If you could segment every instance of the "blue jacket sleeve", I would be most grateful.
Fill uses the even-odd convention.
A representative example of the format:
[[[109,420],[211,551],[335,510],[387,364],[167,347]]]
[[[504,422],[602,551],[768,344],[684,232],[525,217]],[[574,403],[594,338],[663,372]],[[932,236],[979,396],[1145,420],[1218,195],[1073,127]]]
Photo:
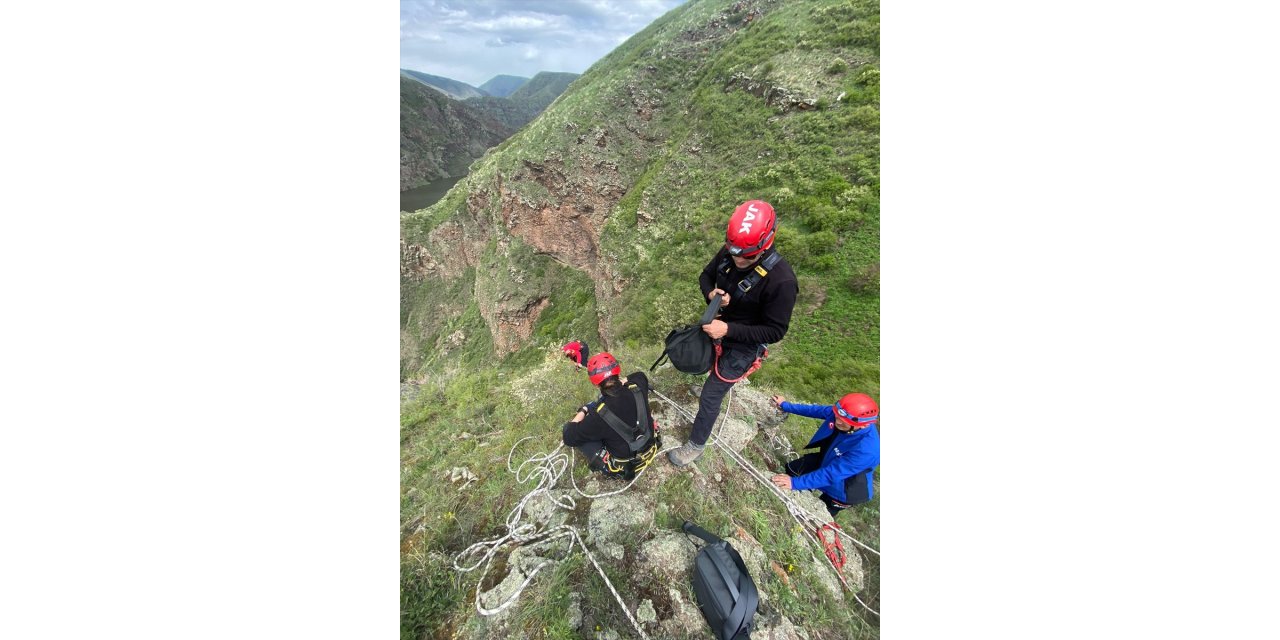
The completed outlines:
[[[812,418],[828,420],[833,418],[832,405],[803,404],[787,402],[782,402],[780,408],[785,412]]]
[[[879,460],[876,451],[859,449],[846,455],[838,456],[829,464],[809,473],[800,475],[792,479],[792,490],[807,490],[838,485],[855,474],[874,465]]]

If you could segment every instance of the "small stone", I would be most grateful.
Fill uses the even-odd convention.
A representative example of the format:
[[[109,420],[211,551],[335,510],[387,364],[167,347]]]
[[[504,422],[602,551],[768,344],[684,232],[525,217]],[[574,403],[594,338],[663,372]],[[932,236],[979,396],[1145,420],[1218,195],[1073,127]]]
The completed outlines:
[[[601,544],[600,548],[603,554],[613,559],[621,561],[625,555],[625,551],[621,544],[608,542]]]
[[[657,621],[657,616],[652,601],[648,599],[644,599],[641,603],[636,612],[638,621],[641,623],[651,623]]]
[[[580,603],[581,595],[577,592],[569,594],[572,601],[568,609],[568,625],[575,631],[581,628],[582,622],[582,613]]]
[[[714,478],[716,482],[722,482],[723,480],[722,474],[718,472],[714,474]]]

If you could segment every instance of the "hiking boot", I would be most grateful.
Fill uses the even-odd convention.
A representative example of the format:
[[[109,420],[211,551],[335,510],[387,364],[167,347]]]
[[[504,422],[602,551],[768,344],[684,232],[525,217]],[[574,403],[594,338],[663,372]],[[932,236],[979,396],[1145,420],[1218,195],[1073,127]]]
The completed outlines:
[[[702,454],[705,445],[700,445],[690,442],[686,442],[680,447],[667,453],[667,457],[672,464],[677,467],[683,467],[697,460]]]

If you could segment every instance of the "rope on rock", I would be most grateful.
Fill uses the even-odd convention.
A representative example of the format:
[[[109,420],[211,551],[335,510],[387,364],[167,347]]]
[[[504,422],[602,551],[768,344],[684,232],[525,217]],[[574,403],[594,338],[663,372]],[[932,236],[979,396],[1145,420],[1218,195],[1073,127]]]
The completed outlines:
[[[563,443],[547,454],[535,454],[516,467],[512,468],[512,457],[515,450],[523,441],[535,437],[529,436],[516,441],[508,455],[507,469],[516,476],[519,485],[537,478],[538,484],[519,501],[507,516],[505,523],[507,530],[505,535],[472,544],[454,557],[453,568],[465,574],[483,566],[476,587],[475,603],[477,612],[484,616],[496,615],[511,606],[539,572],[553,561],[545,559],[533,569],[511,595],[494,608],[485,608],[480,601],[481,586],[497,552],[506,546],[513,552],[515,548],[547,543],[566,537],[568,544],[565,549],[566,560],[575,544],[580,547],[602,578],[641,638],[649,639],[614,586],[582,539],[576,527],[566,524],[540,530],[534,523],[520,523],[528,502],[539,493],[546,493],[553,505],[570,511],[576,508],[576,500],[570,495],[566,494],[557,498],[550,493],[562,475],[571,468],[573,456],[571,447],[569,453],[562,453]],[[637,474],[631,482],[617,491],[593,495],[587,494],[578,489],[570,470],[569,477],[576,492],[584,497],[593,498],[615,495],[628,489],[648,468]],[[479,557],[471,564],[460,564],[473,555]]]
[[[735,462],[746,472],[766,487],[783,502],[791,516],[803,527],[810,525],[815,532],[826,523],[820,520],[801,507],[788,495],[771,482],[769,477],[755,467],[742,456],[720,441],[718,437],[728,416],[733,396],[732,387],[725,402],[724,414],[718,428],[713,431],[708,442],[716,446],[729,458]],[[832,566],[838,579],[854,596],[858,603],[878,617],[879,613],[866,604],[848,584],[840,570],[819,546],[819,550]],[[694,414],[654,389],[653,393],[666,402],[691,421],[695,419]],[[879,552],[839,529],[833,529],[837,534],[842,535],[861,547],[879,556]],[[819,545],[818,541],[812,537],[808,537],[813,545]]]

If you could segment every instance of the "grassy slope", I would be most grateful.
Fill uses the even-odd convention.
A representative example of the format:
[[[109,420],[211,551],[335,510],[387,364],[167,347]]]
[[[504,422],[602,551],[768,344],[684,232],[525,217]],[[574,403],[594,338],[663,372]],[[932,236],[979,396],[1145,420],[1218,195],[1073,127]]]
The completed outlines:
[[[462,217],[466,192],[514,170],[526,159],[561,158],[570,172],[578,160],[563,130],[570,121],[579,133],[598,127],[616,130],[630,114],[616,104],[636,65],[652,67],[643,86],[663,103],[648,126],[651,144],[616,135],[611,158],[633,185],[612,213],[602,246],[627,283],[621,298],[609,305],[619,339],[609,346],[629,370],[645,367],[659,354],[661,338],[672,325],[693,318],[699,309],[696,275],[723,237],[723,225],[734,204],[760,196],[778,207],[782,227],[777,245],[801,277],[801,297],[790,331],[753,382],[802,401],[826,402],[855,388],[878,396],[878,3],[865,1],[780,3],[746,29],[724,38],[714,56],[702,57],[669,33],[700,23],[733,3],[695,1],[663,17],[592,68],[543,115],[478,163],[472,174],[435,207],[404,219],[405,239],[419,239],[443,221]],[[403,377],[425,376],[418,400],[407,403],[402,416],[402,624],[404,637],[443,635],[472,619],[471,580],[461,579],[447,566],[454,553],[501,530],[501,520],[522,492],[504,470],[507,451],[521,436],[540,434],[546,447],[522,447],[520,457],[551,446],[566,410],[592,396],[577,372],[546,359],[550,348],[571,337],[597,338],[595,300],[585,276],[513,241],[506,255],[494,249],[490,264],[447,286],[404,286],[404,321],[411,317],[419,348],[402,370]],[[657,527],[674,527],[687,516],[714,530],[735,521],[761,540],[776,561],[804,553],[787,534],[789,519],[762,491],[732,496],[729,505],[707,503],[681,475],[658,487]],[[495,367],[491,341],[468,290],[514,263],[553,295],[527,346]],[[796,575],[800,597],[768,574],[757,580],[796,624],[831,637],[878,636],[878,628],[823,595],[811,576]],[[563,618],[571,582],[599,582],[579,561],[562,567],[527,591],[517,619],[532,637],[572,637]],[[726,81],[736,72],[790,87],[814,87],[819,109],[783,112]],[[607,625],[630,633],[607,590],[591,588],[582,609],[596,611]],[[438,478],[451,467],[467,464],[482,477],[464,499]],[[859,530],[878,545],[878,500],[858,510]],[[813,422],[793,417],[784,426],[791,443],[800,444],[812,433]],[[667,369],[654,377],[658,389],[671,390],[698,379]],[[446,354],[434,346],[460,327],[477,338]],[[643,592],[620,574],[611,576],[629,598]],[[454,439],[462,431],[488,438]],[[494,278],[487,287],[511,287]]]

